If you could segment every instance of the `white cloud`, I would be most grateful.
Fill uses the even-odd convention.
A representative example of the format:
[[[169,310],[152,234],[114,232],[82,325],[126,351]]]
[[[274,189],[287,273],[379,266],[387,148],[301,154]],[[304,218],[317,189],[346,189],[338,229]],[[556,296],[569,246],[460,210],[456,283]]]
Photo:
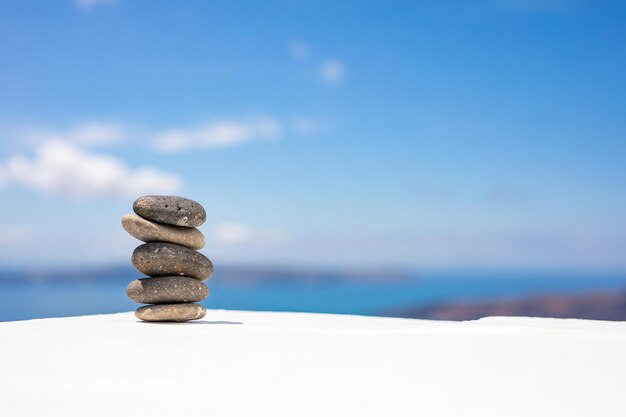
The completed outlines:
[[[150,193],[168,193],[177,191],[181,186],[181,180],[175,175],[159,171],[148,167],[132,170],[116,157],[104,154],[89,153],[68,142],[58,141],[50,141],[38,146],[32,157],[16,156],[10,159],[3,168],[5,181],[45,192],[75,197],[122,196],[133,196]]]
[[[322,80],[328,83],[338,83],[342,82],[345,78],[346,74],[345,66],[340,60],[334,59],[330,59],[323,63],[320,69],[320,75]]]
[[[75,5],[80,9],[84,10],[88,10],[101,6],[111,6],[115,4],[116,0],[74,0]]]
[[[291,41],[289,45],[289,53],[291,57],[295,60],[300,61],[304,60],[309,57],[310,53],[310,49],[308,45],[301,40],[297,39]]]
[[[214,239],[219,243],[228,245],[233,244],[256,243],[264,244],[279,243],[287,241],[289,237],[288,233],[281,229],[269,227],[259,228],[253,228],[245,224],[234,222],[226,222],[220,224],[215,227],[213,234]]]
[[[156,148],[163,152],[176,152],[191,149],[215,149],[231,147],[254,141],[268,141],[280,139],[282,131],[281,125],[275,120],[271,118],[258,118],[246,120],[225,120],[213,122],[198,128],[184,129],[172,129],[156,136],[155,143]]]

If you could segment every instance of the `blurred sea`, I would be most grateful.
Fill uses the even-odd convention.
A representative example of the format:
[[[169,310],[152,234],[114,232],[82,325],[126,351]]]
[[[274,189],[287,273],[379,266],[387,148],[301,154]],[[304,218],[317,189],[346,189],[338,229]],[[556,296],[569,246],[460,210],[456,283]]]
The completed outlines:
[[[385,315],[400,308],[425,306],[462,300],[491,300],[509,297],[544,294],[573,294],[597,291],[623,291],[626,287],[626,273],[622,275],[513,273],[423,273],[401,280],[369,279],[365,281],[350,279],[302,280],[295,277],[293,281],[283,279],[277,280],[268,279],[252,282],[228,281],[217,274],[208,281],[211,294],[202,304],[211,309],[230,309],[309,312],[372,315]],[[119,276],[111,276],[106,279],[66,281],[51,280],[42,282],[23,280],[0,279],[0,321],[7,321],[37,318],[121,312],[134,310],[138,305],[127,299],[125,289],[129,281],[128,274],[119,272]]]

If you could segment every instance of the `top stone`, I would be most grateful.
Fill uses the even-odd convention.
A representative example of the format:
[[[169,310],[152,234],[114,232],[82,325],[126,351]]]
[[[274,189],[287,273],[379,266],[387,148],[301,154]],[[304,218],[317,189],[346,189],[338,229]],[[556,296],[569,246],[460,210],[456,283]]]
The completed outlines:
[[[136,200],[133,205],[134,212],[142,218],[156,222],[179,226],[190,227],[197,227],[203,224],[206,219],[206,213],[204,208],[198,202],[181,197],[173,196],[159,196],[153,195],[142,197]]]

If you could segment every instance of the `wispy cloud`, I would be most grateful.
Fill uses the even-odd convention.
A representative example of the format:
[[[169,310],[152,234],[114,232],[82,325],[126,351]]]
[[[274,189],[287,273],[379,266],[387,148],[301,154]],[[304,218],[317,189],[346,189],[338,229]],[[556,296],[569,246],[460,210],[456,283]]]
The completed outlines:
[[[103,6],[111,6],[115,4],[117,0],[74,0],[74,4],[80,9],[84,10],[88,10]]]
[[[15,135],[24,138],[26,142],[36,145],[53,141],[61,141],[83,146],[102,146],[116,144],[129,137],[128,128],[122,124],[118,123],[95,121],[86,121],[77,123],[65,129],[35,128],[18,129]]]
[[[245,120],[223,120],[212,122],[196,128],[185,128],[171,129],[155,136],[155,143],[156,149],[163,152],[175,152],[193,149],[213,149],[226,148],[257,141],[273,141],[279,139],[282,133],[282,128],[279,122],[272,118],[265,117]]]
[[[79,124],[66,136],[74,142],[80,145],[90,146],[109,145],[120,141],[127,136],[127,131],[125,127],[119,124],[96,122],[89,122]]]
[[[340,83],[345,80],[346,75],[346,71],[345,66],[341,60],[335,59],[331,59],[324,62],[321,66],[319,72],[322,80],[327,83],[336,84]]]
[[[323,82],[329,84],[339,84],[345,80],[347,73],[345,64],[342,60],[335,58],[328,58],[324,60],[316,59],[312,59],[311,49],[307,43],[299,39],[294,39],[289,43],[288,50],[289,54],[294,61],[302,62],[307,61],[307,68],[314,73],[317,78]]]
[[[319,123],[316,119],[302,115],[280,119],[269,116],[245,117],[225,119],[217,119],[196,125],[168,127],[157,129],[108,121],[80,121],[63,128],[40,125],[30,126],[6,124],[0,123],[0,138],[7,138],[1,144],[5,151],[15,152],[20,151],[31,151],[51,142],[62,142],[80,149],[105,149],[114,146],[142,146],[164,153],[173,153],[194,150],[214,150],[239,146],[255,142],[272,142],[277,141],[288,135],[307,136],[321,132]],[[3,177],[0,171],[0,185]]]
[[[39,191],[73,197],[84,198],[106,196],[132,196],[149,193],[168,193],[177,191],[182,183],[178,176],[147,167],[132,170],[121,160],[111,155],[88,152],[71,143],[62,141],[50,141],[38,146],[31,156],[13,156],[0,168],[5,184],[16,184]]]

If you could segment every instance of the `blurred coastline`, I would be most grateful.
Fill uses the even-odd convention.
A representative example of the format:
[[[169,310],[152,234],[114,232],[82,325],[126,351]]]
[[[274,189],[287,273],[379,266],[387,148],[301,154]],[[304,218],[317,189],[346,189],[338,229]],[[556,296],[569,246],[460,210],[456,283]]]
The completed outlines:
[[[602,273],[482,271],[448,272],[437,271],[321,269],[238,266],[223,266],[207,281],[212,294],[203,304],[208,308],[372,315],[428,319],[467,320],[492,315],[517,315],[614,320],[626,320],[626,273]],[[113,266],[109,268],[85,268],[38,270],[0,270],[0,321],[130,311],[137,307],[123,295],[129,280],[141,277],[131,266]]]

